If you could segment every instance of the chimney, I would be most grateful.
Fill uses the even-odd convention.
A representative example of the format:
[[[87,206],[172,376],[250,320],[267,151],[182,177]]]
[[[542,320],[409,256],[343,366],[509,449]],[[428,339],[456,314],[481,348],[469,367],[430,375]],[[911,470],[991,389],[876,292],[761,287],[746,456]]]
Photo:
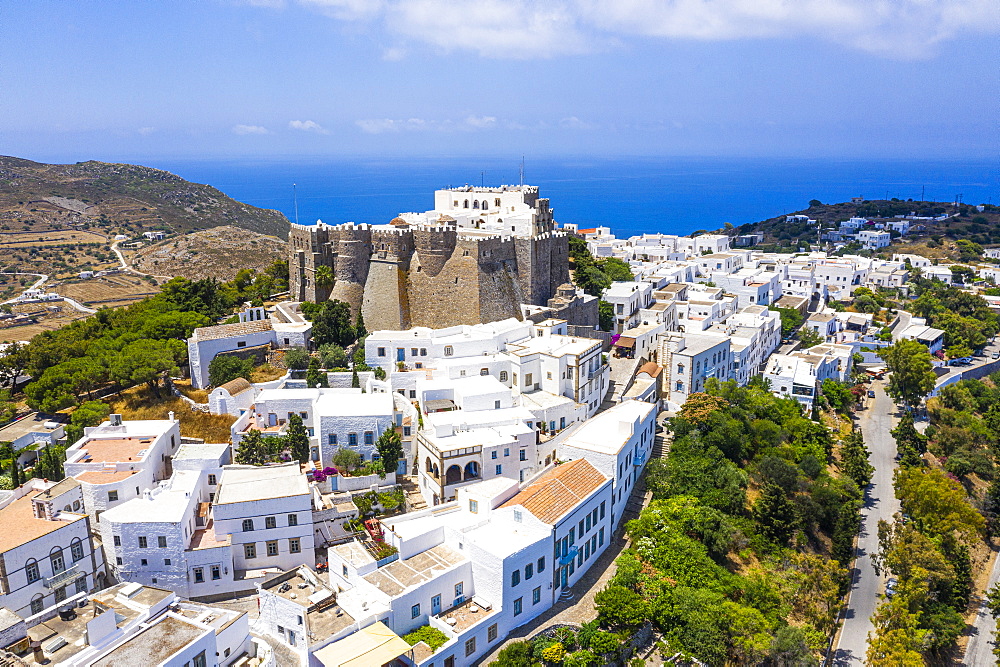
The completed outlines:
[[[109,417],[111,427],[112,426],[122,426],[122,418],[121,414],[111,414]]]
[[[169,411],[168,414],[168,419],[173,422],[173,421],[177,421],[175,419],[175,414],[173,411]]]

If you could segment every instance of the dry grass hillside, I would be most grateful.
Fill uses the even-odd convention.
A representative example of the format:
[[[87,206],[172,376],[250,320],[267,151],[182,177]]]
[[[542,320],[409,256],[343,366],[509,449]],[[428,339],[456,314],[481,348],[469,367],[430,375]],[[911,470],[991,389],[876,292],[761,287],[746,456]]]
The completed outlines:
[[[176,237],[142,249],[131,258],[131,263],[138,271],[159,275],[182,276],[190,279],[215,278],[222,281],[231,280],[241,268],[261,270],[269,266],[276,260],[284,259],[286,255],[285,241],[272,236],[267,236],[233,226],[221,226]]]

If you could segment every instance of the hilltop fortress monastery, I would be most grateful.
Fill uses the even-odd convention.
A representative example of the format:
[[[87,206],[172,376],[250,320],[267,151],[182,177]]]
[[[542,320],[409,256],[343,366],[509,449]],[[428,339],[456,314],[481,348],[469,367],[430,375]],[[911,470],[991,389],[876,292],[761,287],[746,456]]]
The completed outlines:
[[[360,307],[368,329],[404,330],[416,326],[440,328],[456,325],[491,322],[512,317],[523,319],[521,304],[544,306],[567,291],[559,288],[569,282],[567,235],[557,230],[548,198],[539,198],[537,186],[516,185],[495,187],[462,187],[435,191],[435,209],[424,213],[403,213],[386,225],[342,224],[291,225],[289,240],[290,298],[301,301],[340,300],[350,303],[353,313]],[[324,265],[331,268],[335,281],[332,287],[317,285],[316,270]]]

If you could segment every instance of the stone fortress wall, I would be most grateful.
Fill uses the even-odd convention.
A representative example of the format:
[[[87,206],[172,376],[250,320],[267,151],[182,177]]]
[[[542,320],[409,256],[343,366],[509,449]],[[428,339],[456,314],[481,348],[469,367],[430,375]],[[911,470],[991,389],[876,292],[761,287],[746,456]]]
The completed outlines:
[[[374,226],[350,223],[332,226],[319,223],[313,226],[292,224],[289,236],[290,288],[292,299],[314,301],[330,298],[348,302],[355,314],[360,307],[368,329],[405,329],[415,326],[441,327],[494,321],[511,317],[522,318],[519,303],[545,305],[569,279],[567,235],[554,230],[528,237],[468,231],[447,224]],[[315,273],[320,266],[330,266],[336,280],[333,290],[316,286]]]

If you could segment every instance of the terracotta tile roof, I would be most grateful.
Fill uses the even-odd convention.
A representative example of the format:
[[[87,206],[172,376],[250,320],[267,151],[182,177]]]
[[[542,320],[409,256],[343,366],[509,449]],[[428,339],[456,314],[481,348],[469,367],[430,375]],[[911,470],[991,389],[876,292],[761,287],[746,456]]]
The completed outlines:
[[[502,507],[520,505],[529,511],[542,522],[552,525],[556,523],[580,502],[607,481],[607,478],[585,459],[576,459],[557,466],[529,485],[502,505]]]
[[[32,499],[26,495],[12,502],[0,510],[0,525],[3,529],[0,533],[0,554],[62,528],[68,526],[72,522],[84,519],[84,515],[65,515],[65,517],[73,517],[71,521],[57,520],[50,520],[35,518],[32,508]]]
[[[639,369],[638,373],[645,373],[653,378],[657,377],[661,371],[661,367],[654,362],[647,362]]]

